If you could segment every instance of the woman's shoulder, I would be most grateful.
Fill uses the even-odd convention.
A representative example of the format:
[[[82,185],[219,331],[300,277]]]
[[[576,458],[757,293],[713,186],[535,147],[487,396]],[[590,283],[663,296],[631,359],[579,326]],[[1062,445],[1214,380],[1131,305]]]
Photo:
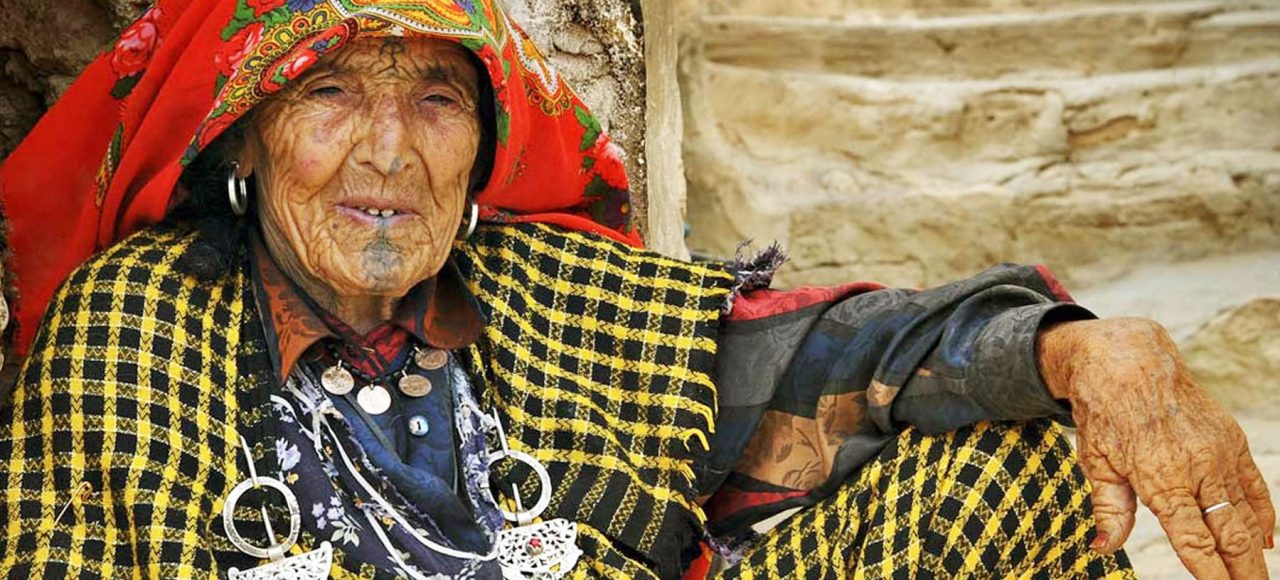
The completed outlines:
[[[514,260],[533,265],[545,265],[551,261],[559,271],[581,269],[585,274],[591,271],[621,274],[623,281],[645,285],[656,283],[662,285],[664,280],[714,287],[731,285],[734,277],[725,264],[716,262],[694,262],[676,259],[595,233],[572,230],[554,224],[533,222],[489,224],[480,227],[468,241],[460,245],[460,249],[469,260],[481,261],[485,259]]]
[[[251,309],[245,306],[251,292],[242,268],[216,281],[203,281],[185,273],[175,264],[196,236],[190,229],[172,225],[159,225],[140,231],[86,261],[67,278],[48,307],[18,379],[16,397],[22,398],[21,389],[37,384],[48,385],[52,391],[91,392],[111,383],[118,398],[129,399],[136,395],[135,387],[142,384],[204,384],[202,377],[225,379],[224,368],[234,368],[245,338],[243,330]],[[203,391],[192,391],[191,396],[211,396]]]
[[[172,224],[161,224],[139,231],[87,260],[69,275],[46,310],[32,353],[36,354],[42,348],[64,349],[107,345],[102,341],[131,338],[137,339],[139,334],[159,336],[175,342],[187,334],[186,341],[203,339],[193,333],[226,330],[244,308],[242,303],[247,285],[242,271],[231,271],[220,280],[205,281],[188,274],[178,264],[197,235],[191,228]]]
[[[181,277],[182,273],[173,267],[196,238],[196,233],[190,228],[180,224],[163,223],[146,228],[131,235],[86,260],[71,273],[64,284],[64,288],[105,281],[114,281],[122,275],[142,283],[139,274],[145,274],[147,278],[173,276]]]

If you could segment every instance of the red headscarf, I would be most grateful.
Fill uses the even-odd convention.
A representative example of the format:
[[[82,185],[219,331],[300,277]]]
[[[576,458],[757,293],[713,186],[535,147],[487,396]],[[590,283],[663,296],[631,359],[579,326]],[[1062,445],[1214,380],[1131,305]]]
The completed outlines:
[[[91,254],[164,217],[183,167],[236,119],[325,56],[358,36],[428,36],[455,40],[475,53],[484,64],[494,87],[497,140],[494,166],[487,186],[477,197],[483,219],[494,221],[540,221],[578,230],[596,232],[638,246],[642,242],[630,224],[627,180],[618,151],[590,112],[496,0],[161,0],[121,34],[113,49],[97,58],[0,168],[0,195],[10,227],[11,269],[16,281],[17,351],[24,355],[45,307],[63,278]]]

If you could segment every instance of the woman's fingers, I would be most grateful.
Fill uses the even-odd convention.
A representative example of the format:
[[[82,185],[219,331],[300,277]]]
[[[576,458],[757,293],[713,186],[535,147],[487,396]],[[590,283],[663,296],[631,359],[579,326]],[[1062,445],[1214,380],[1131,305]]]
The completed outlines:
[[[1252,509],[1264,546],[1269,549],[1274,547],[1274,530],[1276,522],[1276,512],[1270,496],[1269,489],[1246,446],[1240,454],[1237,464],[1237,471],[1239,482],[1246,500]]]
[[[1102,553],[1111,554],[1123,546],[1132,531],[1135,522],[1136,498],[1133,488],[1125,483],[1093,482],[1093,490],[1092,494],[1093,508],[1098,533],[1091,547]]]
[[[1256,534],[1246,523],[1241,511],[1234,507],[1227,507],[1205,515],[1204,520],[1215,539],[1217,551],[1231,578],[1252,579],[1268,577],[1268,572]]]
[[[1082,454],[1081,465],[1092,486],[1092,504],[1097,533],[1090,548],[1109,555],[1122,547],[1127,540],[1134,526],[1137,503],[1135,491],[1120,474],[1115,471],[1105,457],[1095,453]]]
[[[1206,525],[1199,504],[1186,489],[1161,492],[1143,500],[1160,522],[1183,565],[1199,580],[1217,580],[1229,578],[1226,566],[1217,551],[1215,538]]]
[[[1252,508],[1245,502],[1242,490],[1234,481],[1234,474],[1220,468],[1214,473],[1205,476],[1200,486],[1198,502],[1206,526],[1212,534],[1218,554],[1232,578],[1267,578],[1267,571],[1261,548],[1261,542],[1254,525]]]

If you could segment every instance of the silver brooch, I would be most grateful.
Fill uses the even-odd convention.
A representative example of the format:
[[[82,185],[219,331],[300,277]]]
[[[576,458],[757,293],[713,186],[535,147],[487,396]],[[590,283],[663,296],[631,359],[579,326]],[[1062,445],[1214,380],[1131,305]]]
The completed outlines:
[[[284,556],[296,544],[301,528],[300,508],[296,497],[285,484],[271,477],[258,476],[246,441],[241,435],[240,443],[248,465],[250,478],[241,482],[232,489],[224,503],[222,514],[227,537],[238,550],[252,557],[269,560],[266,564],[242,571],[233,567],[228,570],[229,580],[321,580],[329,577],[333,556],[331,544],[325,540],[317,549],[291,556]],[[283,495],[290,517],[289,529],[283,541],[279,542],[263,505],[262,516],[269,538],[266,546],[262,547],[249,542],[239,533],[233,517],[236,506],[246,491],[265,487],[273,489]]]

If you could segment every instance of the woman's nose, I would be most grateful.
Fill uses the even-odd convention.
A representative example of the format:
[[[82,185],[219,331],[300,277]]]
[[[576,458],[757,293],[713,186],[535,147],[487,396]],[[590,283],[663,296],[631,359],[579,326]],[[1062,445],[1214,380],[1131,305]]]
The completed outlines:
[[[411,162],[412,156],[411,145],[412,117],[395,95],[380,95],[371,100],[368,106],[367,123],[368,130],[364,137],[365,156],[360,161],[367,164],[385,176],[392,176],[404,170]]]

